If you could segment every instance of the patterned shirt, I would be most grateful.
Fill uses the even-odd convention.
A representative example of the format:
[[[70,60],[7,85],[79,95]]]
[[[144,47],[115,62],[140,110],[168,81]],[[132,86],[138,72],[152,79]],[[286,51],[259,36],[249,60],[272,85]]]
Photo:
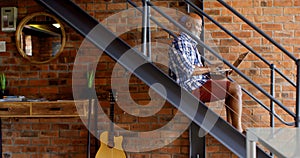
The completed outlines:
[[[209,76],[207,74],[199,75],[192,75],[196,66],[203,66],[202,62],[201,61],[201,57],[196,46],[197,42],[188,35],[185,33],[181,33],[177,38],[173,40],[172,44],[169,51],[169,65],[171,70],[176,76],[176,82],[181,86],[189,91],[192,91],[200,87],[208,80],[209,80]]]

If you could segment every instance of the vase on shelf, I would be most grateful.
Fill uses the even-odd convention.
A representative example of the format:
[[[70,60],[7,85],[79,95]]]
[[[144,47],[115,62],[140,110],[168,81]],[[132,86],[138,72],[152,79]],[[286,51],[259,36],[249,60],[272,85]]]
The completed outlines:
[[[0,99],[3,99],[5,97],[3,96],[8,96],[9,95],[9,91],[7,90],[1,90],[0,93]]]

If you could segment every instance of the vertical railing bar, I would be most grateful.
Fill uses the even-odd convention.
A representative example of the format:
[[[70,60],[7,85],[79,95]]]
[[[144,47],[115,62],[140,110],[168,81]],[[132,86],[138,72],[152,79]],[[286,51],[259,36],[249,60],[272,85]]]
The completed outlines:
[[[161,24],[154,18],[152,16],[148,17],[157,25],[165,31],[169,33],[167,34],[169,34],[175,38],[176,38],[176,35]],[[135,10],[136,9],[142,13],[145,12],[143,10],[138,7],[135,3],[130,0],[127,0],[127,2],[129,2],[134,8],[135,6]]]
[[[296,112],[295,123],[295,127],[299,127],[300,115],[300,95],[299,97],[300,93],[300,61],[298,58],[297,61],[297,77],[296,81],[297,79],[296,83],[297,87],[296,85],[296,110],[295,114]]]
[[[143,2],[143,10],[144,8],[142,20],[143,25],[142,32],[142,49],[141,51],[143,52],[144,56],[147,56],[147,22],[148,6],[148,2],[147,4],[146,0],[141,1]]]
[[[148,38],[147,43],[147,48],[148,52],[147,56],[149,60],[150,62],[152,58],[151,55],[152,57],[151,48],[151,30],[150,26],[151,28],[150,21],[151,14],[150,9],[151,9],[150,6],[147,5],[148,9],[146,10],[148,11],[147,16],[147,40]],[[148,2],[150,2],[150,0],[145,0]]]
[[[190,156],[191,158],[195,158],[206,157],[206,136],[199,137],[199,133],[204,130],[200,128],[202,127],[196,128],[195,129],[194,124],[192,124],[191,123],[189,132],[190,142]],[[204,64],[204,61],[209,64],[211,65],[211,62],[206,59],[205,60],[204,54],[204,50],[202,46],[201,49],[198,48],[200,54],[202,54],[201,56],[201,60]],[[200,38],[202,41],[206,41],[204,39],[204,30],[203,28],[201,35],[200,34]],[[191,9],[189,4],[187,4],[187,13],[191,13]],[[202,21],[203,23],[205,22],[203,21]],[[203,4],[202,7],[203,9]],[[195,131],[198,130],[197,132]]]
[[[275,66],[274,64],[271,64],[270,68],[271,70],[271,74],[270,78],[271,76],[270,81],[271,79],[270,83],[271,81],[270,86],[270,93],[275,99],[275,74],[274,70]],[[273,127],[274,127],[274,114],[275,112],[274,107],[274,103],[272,99],[270,99],[270,111],[271,109],[270,118],[270,126]]]
[[[190,6],[191,5],[187,4],[187,13],[188,13],[192,12],[190,11],[191,9],[190,10]]]

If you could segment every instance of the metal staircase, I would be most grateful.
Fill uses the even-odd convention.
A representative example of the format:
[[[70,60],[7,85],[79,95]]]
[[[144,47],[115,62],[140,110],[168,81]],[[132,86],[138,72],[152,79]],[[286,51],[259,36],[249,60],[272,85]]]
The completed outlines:
[[[113,59],[128,70],[133,72],[133,74],[149,86],[155,83],[159,83],[168,87],[166,95],[162,94],[159,88],[153,87],[156,92],[166,98],[173,106],[177,108],[196,124],[206,131],[230,150],[239,157],[246,157],[246,137],[239,132],[205,105],[188,92],[183,89],[168,76],[152,63],[147,60],[141,53],[134,50],[127,44],[111,32],[95,19],[70,0],[34,0],[52,12],[84,37],[90,41],[101,50],[105,50],[104,52]],[[211,119],[217,120],[215,124],[202,124],[208,112]],[[270,156],[257,147],[257,157],[262,158]],[[130,50],[130,54],[125,60],[119,60],[122,55]],[[277,104],[281,105],[281,103],[277,102],[275,98],[267,93],[265,94]],[[195,103],[197,103],[197,111],[194,116],[190,114],[193,113]],[[242,77],[248,78],[245,76],[235,68],[232,69],[236,70]],[[145,63],[136,69],[135,68],[138,63]],[[297,117],[294,113],[288,111],[291,115]],[[296,126],[300,122],[296,120]],[[226,60],[225,63],[231,65]],[[270,111],[267,107],[263,107],[269,111]],[[249,80],[250,84],[253,81]],[[185,2],[189,3],[191,2],[187,1]],[[211,49],[208,46],[207,49]],[[266,92],[262,89],[263,92]]]

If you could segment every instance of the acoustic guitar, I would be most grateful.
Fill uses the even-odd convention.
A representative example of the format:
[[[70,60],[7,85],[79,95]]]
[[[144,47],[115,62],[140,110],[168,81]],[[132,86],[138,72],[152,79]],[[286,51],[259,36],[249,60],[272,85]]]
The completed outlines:
[[[123,150],[122,144],[123,138],[122,136],[115,137],[114,134],[114,124],[113,126],[114,118],[114,109],[115,99],[114,94],[115,94],[112,89],[109,94],[110,102],[110,117],[111,121],[110,126],[110,130],[105,132],[101,133],[100,138],[100,147],[96,154],[95,158],[126,158],[126,155],[124,151]]]

